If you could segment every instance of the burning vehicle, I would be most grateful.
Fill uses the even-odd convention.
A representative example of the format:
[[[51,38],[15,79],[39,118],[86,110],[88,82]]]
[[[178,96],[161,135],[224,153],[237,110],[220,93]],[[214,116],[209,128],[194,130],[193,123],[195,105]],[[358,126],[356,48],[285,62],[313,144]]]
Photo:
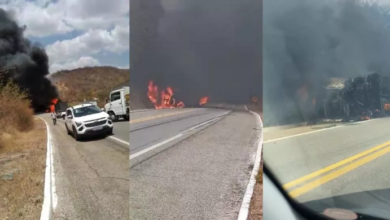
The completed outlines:
[[[57,118],[63,118],[63,120],[65,120],[66,114],[66,110],[68,107],[68,103],[66,102],[64,102],[58,99],[53,99],[55,100],[54,111],[56,112],[57,116]]]

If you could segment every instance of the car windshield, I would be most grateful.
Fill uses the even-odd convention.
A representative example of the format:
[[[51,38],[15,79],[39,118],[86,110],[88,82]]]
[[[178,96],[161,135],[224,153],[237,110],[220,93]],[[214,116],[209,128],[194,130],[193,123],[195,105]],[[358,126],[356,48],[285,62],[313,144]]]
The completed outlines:
[[[327,209],[342,209],[390,220],[390,182],[389,178],[390,144],[390,15],[390,1],[331,0],[327,1],[293,0],[265,0],[263,13],[263,69],[264,91],[263,102],[264,114],[263,128],[264,145],[263,152],[264,162],[273,173],[289,195],[298,202],[321,214]]]
[[[86,106],[78,108],[75,108],[74,111],[74,116],[77,117],[81,117],[89,115],[96,114],[102,112],[100,109],[93,105],[89,106]]]

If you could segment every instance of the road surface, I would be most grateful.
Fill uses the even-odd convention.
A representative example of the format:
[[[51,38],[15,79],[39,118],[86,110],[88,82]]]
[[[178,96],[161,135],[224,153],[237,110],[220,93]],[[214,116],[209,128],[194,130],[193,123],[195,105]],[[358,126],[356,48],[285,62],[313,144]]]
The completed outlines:
[[[219,109],[172,109],[166,110],[131,113],[130,128],[130,162],[131,166],[130,173],[130,219],[148,220],[161,219],[167,220],[174,219],[237,219],[238,214],[252,167],[255,152],[257,147],[255,143],[258,137],[257,125],[255,116],[247,112],[231,112]],[[226,113],[230,113],[213,122],[197,128],[170,142],[164,144],[160,143],[192,127]],[[157,147],[153,150],[148,151],[151,147]]]
[[[103,220],[112,219],[125,220],[129,220],[129,147],[125,145],[121,145],[109,139],[99,139],[76,142],[71,136],[67,135],[64,123],[62,119],[58,119],[57,125],[54,126],[48,114],[40,116],[46,121],[50,127],[53,140],[53,151],[56,193],[58,198],[58,203],[54,211],[54,219],[80,219],[91,220],[89,219]],[[114,132],[117,137],[128,141],[124,134],[128,133],[128,122],[122,122],[118,127],[116,122]],[[118,129],[122,125],[124,131]]]
[[[387,209],[388,209],[390,198],[389,193],[390,183],[389,178],[390,156],[390,149],[386,146],[390,146],[390,118],[383,118],[363,122],[344,124],[331,128],[317,131],[313,130],[308,134],[291,137],[273,141],[268,141],[264,144],[263,153],[264,161],[271,169],[290,194],[294,198],[301,202],[306,202],[355,193],[387,189],[387,192],[382,193],[383,201],[387,201]],[[355,204],[365,207],[369,206],[356,199],[348,205]],[[333,201],[331,206],[337,206],[337,202]],[[306,176],[310,174],[314,175],[312,179]],[[266,188],[263,193],[267,193]],[[303,177],[306,179],[298,180]],[[264,134],[265,138],[268,134]]]
[[[127,145],[123,142],[125,142],[129,143],[129,121],[123,120],[119,120],[115,122],[114,123],[114,128],[113,133],[114,135],[110,137],[115,139],[114,140],[114,141],[119,140],[119,143]],[[127,146],[128,148],[128,145]]]

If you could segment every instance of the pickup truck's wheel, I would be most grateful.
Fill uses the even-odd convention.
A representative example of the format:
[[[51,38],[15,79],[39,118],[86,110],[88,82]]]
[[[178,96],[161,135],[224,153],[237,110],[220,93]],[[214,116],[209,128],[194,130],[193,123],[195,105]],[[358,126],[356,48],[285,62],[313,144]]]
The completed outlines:
[[[125,114],[124,119],[128,121],[129,120],[129,116],[127,114],[126,116]]]
[[[79,136],[75,128],[75,127],[72,128],[73,132],[73,136],[77,142],[78,141],[80,140],[80,134]]]
[[[65,120],[65,115],[62,116],[63,120]]]
[[[68,135],[71,135],[71,133],[68,128],[66,124],[65,123],[66,130]]]
[[[108,113],[110,117],[113,122],[116,121],[116,117],[117,118],[115,114],[116,113],[114,113],[110,111],[109,113],[108,111]]]

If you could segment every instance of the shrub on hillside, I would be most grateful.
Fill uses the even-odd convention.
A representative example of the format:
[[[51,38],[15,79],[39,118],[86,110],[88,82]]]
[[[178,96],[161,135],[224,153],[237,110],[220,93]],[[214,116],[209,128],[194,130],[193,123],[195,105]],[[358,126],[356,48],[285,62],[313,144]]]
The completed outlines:
[[[34,125],[33,111],[30,107],[31,102],[29,100],[27,94],[23,91],[13,82],[9,81],[3,85],[0,85],[0,134],[4,132],[10,132],[16,129],[17,131],[24,132],[28,131],[32,129]]]

